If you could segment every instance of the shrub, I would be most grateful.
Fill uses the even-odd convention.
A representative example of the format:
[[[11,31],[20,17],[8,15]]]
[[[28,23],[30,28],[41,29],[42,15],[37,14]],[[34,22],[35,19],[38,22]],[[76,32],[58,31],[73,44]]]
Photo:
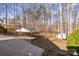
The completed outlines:
[[[73,55],[74,52],[78,50],[79,52],[78,48],[79,50],[79,29],[74,30],[72,33],[71,32],[67,38],[67,46],[69,55]],[[78,52],[78,54],[79,54],[79,53]]]
[[[67,46],[76,46],[77,47],[78,46],[79,48],[79,29],[74,30],[72,33],[71,32],[67,38]]]
[[[5,28],[0,24],[0,32],[4,32]]]

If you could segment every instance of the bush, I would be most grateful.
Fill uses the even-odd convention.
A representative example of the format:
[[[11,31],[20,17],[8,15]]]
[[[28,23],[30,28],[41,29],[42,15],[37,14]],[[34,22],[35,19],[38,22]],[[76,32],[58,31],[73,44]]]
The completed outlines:
[[[79,48],[79,29],[74,30],[72,33],[71,32],[67,38],[67,46],[78,46]]]
[[[4,33],[6,29],[0,24],[0,33]]]
[[[79,50],[79,47],[73,46],[69,46],[67,47],[68,49],[68,53],[69,55],[73,55],[76,50],[76,53],[78,48]]]
[[[79,47],[79,29],[74,30],[72,33],[71,32],[67,38],[67,44],[68,52],[71,56],[74,52],[75,50],[76,52]]]

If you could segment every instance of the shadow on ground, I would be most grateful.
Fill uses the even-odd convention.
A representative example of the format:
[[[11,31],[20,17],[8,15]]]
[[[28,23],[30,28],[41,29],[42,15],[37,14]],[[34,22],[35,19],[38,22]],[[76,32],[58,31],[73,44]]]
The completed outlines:
[[[45,55],[48,56],[67,56],[68,55],[67,51],[62,50],[49,40],[49,39],[45,37],[40,35],[36,35],[37,38],[33,40],[32,39],[32,44],[41,48],[45,49],[45,52],[43,53],[44,57]]]

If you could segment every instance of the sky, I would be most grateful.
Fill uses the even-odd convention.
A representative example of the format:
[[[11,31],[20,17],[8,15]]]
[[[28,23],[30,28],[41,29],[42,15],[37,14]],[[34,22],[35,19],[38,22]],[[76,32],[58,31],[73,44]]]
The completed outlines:
[[[14,13],[14,4],[12,3],[7,3],[7,8],[8,18],[13,18],[14,16],[13,17]],[[56,2],[54,7],[50,5],[52,4],[48,3],[45,3],[46,10],[47,9],[51,9],[53,13],[56,13],[58,9],[59,11],[59,4],[57,3]],[[5,16],[5,4],[4,3],[0,3],[0,19],[4,18]],[[37,7],[41,4],[37,3],[25,3],[24,6],[25,9],[30,8],[34,9],[32,8],[39,8]],[[75,16],[77,12],[79,9],[79,4],[77,2],[76,4],[72,4],[73,6],[73,16],[75,19]],[[17,4],[17,14],[20,14],[22,12],[21,3]]]

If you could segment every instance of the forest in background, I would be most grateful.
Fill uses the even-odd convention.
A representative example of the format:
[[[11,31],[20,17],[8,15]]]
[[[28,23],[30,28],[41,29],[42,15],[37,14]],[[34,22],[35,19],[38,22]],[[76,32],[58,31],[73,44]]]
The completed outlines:
[[[31,29],[42,32],[46,32],[53,33],[55,35],[60,33],[64,33],[68,35],[68,34],[79,27],[79,18],[78,20],[79,16],[79,4],[63,3],[50,3],[52,4],[47,3],[43,4],[44,3],[8,3],[4,4],[6,3],[1,3],[0,6],[0,20],[2,23],[2,24],[5,28],[15,30],[22,27],[26,28]]]

